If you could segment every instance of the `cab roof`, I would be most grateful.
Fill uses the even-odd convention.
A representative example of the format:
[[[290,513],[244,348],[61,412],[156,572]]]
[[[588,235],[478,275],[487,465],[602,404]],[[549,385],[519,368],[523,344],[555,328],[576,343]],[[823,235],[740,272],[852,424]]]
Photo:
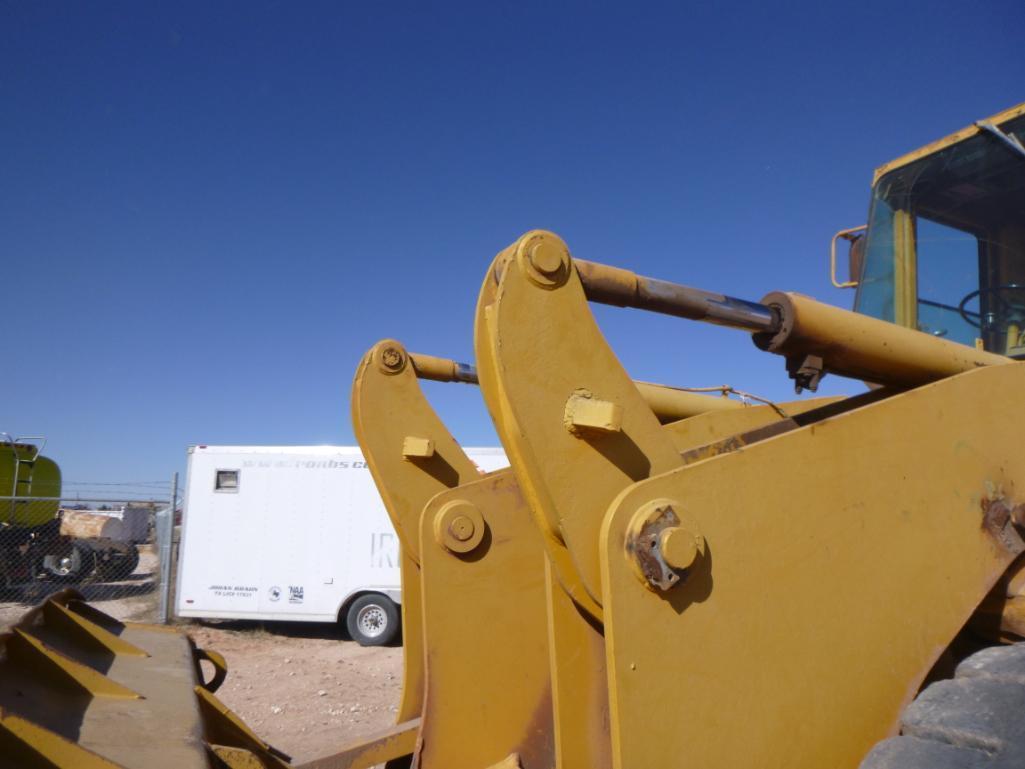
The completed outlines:
[[[897,158],[877,168],[874,173],[873,180],[873,187],[884,174],[964,140],[976,135],[982,130],[975,123],[967,127]],[[998,125],[1025,114],[1025,101],[978,122],[987,122]]]

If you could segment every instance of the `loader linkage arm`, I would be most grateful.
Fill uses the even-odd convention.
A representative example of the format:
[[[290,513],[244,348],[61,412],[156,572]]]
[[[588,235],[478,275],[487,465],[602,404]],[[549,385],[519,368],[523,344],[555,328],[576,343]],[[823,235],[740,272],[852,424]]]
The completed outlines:
[[[1011,360],[815,302],[800,295],[774,293],[752,304],[572,259],[564,243],[551,233],[533,230],[497,256],[481,288],[475,324],[476,363],[481,389],[547,554],[548,626],[557,765],[655,769],[682,765],[724,769],[738,766],[855,767],[873,744],[895,730],[901,708],[1025,545],[1007,509],[1020,509],[1015,490],[1025,488],[1019,431],[1007,418],[1008,400],[1025,391],[1025,369]],[[814,386],[825,371],[884,385],[868,394],[820,406],[767,426],[751,425],[701,442],[703,431],[733,414],[703,415],[664,426],[610,349],[588,309],[588,299],[740,327],[753,333],[757,346],[786,357],[799,386]],[[688,434],[689,451],[673,438]]]
[[[381,758],[380,745],[395,745],[390,757],[426,769],[658,769],[683,765],[725,769],[743,765],[811,767],[855,767],[872,744],[893,731],[901,708],[1025,545],[1009,510],[1024,510],[1012,491],[1025,486],[1025,467],[1013,462],[1019,437],[1005,416],[1007,394],[1025,391],[1025,369],[992,355],[789,294],[770,294],[757,304],[571,259],[565,245],[551,233],[532,231],[498,255],[482,286],[475,321],[475,366],[408,352],[392,339],[377,344],[362,361],[353,386],[353,423],[402,544],[406,678],[399,726],[348,750]],[[759,347],[784,356],[799,386],[813,387],[826,371],[883,385],[860,396],[760,406],[632,380],[609,347],[589,311],[588,300],[638,308],[747,330]],[[425,400],[418,379],[479,384],[512,468],[481,475]],[[331,762],[322,766],[362,767],[367,761]],[[916,627],[914,634],[892,634],[894,626]]]
[[[358,440],[402,542],[403,633],[406,673],[398,727],[415,729],[414,759],[418,767],[488,766],[514,755],[525,769],[552,767],[550,686],[547,659],[543,549],[510,469],[482,474],[455,440],[424,397],[417,378],[468,382],[467,368],[448,360],[408,353],[400,343],[386,339],[373,347],[361,362],[353,385],[352,412]],[[366,767],[374,761],[334,764],[325,758],[323,766]],[[481,633],[488,633],[488,655],[480,655]]]
[[[417,380],[477,383],[476,368],[447,359],[407,352],[399,342],[384,339],[365,354],[353,384],[352,413],[361,446],[402,543],[404,625],[406,674],[398,725],[309,766],[354,769],[368,765],[369,757],[401,759],[401,751],[414,753],[419,767],[486,767],[507,760],[524,769],[551,769],[556,759],[547,603],[550,594],[570,606],[561,591],[552,592],[545,566],[545,547],[511,469],[479,475],[425,398]],[[681,426],[715,420],[748,427],[780,422],[780,415],[773,408],[637,382],[650,407],[659,413],[680,452],[694,447],[695,439]],[[584,694],[588,711],[599,716],[608,709],[604,685],[593,687],[591,671],[579,674],[566,665],[560,667],[561,685],[579,692],[562,705],[576,707]],[[590,745],[595,767],[607,761],[609,747],[599,739]],[[487,654],[480,653],[482,633],[486,635]],[[701,436],[718,434],[706,425]],[[415,731],[415,747],[405,738]]]

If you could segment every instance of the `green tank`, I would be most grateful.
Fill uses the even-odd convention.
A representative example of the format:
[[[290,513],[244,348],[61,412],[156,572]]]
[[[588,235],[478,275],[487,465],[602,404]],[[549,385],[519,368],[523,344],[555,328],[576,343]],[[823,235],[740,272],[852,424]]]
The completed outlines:
[[[59,497],[61,493],[61,472],[56,462],[39,454],[38,446],[28,443],[6,442],[0,444],[0,497],[37,497],[46,498]],[[58,501],[2,499],[0,503],[0,525],[30,528],[44,525],[55,518],[59,505]]]

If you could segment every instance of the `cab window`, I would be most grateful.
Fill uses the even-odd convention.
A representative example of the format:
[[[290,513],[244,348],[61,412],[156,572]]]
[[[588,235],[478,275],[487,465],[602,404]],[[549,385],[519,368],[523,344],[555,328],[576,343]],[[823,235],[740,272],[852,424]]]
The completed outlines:
[[[874,186],[863,268],[854,307],[857,311],[961,343],[1017,357],[1025,357],[1025,116],[1021,116],[883,175]]]

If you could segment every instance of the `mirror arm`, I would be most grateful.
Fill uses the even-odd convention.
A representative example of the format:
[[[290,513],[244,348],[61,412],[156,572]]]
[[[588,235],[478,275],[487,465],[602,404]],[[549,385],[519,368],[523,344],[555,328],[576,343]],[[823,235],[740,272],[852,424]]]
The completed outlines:
[[[837,277],[836,262],[836,249],[837,241],[841,238],[852,243],[856,241],[861,236],[857,234],[867,230],[867,225],[860,226],[841,230],[834,235],[831,241],[830,252],[830,275],[833,286],[837,288],[852,288],[858,285],[858,280],[849,280],[845,282],[840,282]]]

